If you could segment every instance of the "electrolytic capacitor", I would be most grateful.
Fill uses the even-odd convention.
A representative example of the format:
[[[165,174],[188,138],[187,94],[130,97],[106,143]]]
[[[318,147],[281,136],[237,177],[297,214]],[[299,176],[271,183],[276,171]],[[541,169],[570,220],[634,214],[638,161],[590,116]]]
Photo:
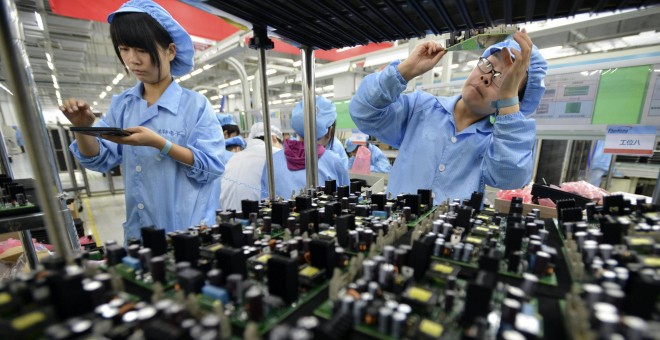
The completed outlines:
[[[411,217],[412,211],[410,207],[404,207],[403,210],[403,216],[406,222],[408,222],[412,221],[412,215]]]
[[[523,279],[522,288],[526,295],[530,297],[534,296],[536,291],[536,287],[538,283],[538,277],[530,273],[523,273]]]
[[[390,332],[390,328],[391,318],[393,313],[391,309],[387,307],[384,306],[379,309],[378,314],[378,329],[381,334],[389,334]]]
[[[363,300],[357,300],[353,305],[352,316],[353,314],[354,325],[358,325],[362,324],[365,316],[367,306],[367,302]]]
[[[376,281],[372,281],[368,283],[368,291],[372,296],[376,297],[381,295],[380,285]]]
[[[369,250],[374,239],[375,238],[373,230],[369,229],[366,229],[364,232],[364,241],[366,244],[367,249],[365,250]]]
[[[630,340],[643,340],[648,328],[647,323],[644,319],[635,316],[627,315],[622,318],[622,323],[624,327],[624,333],[625,339]]]
[[[599,301],[602,293],[602,289],[599,285],[593,284],[584,284],[583,286],[583,290],[585,295],[585,299],[587,303],[587,305],[592,305]]]
[[[129,256],[130,256],[136,259],[139,259],[139,254],[140,246],[136,244],[135,244],[128,246],[128,250]]]
[[[463,250],[461,258],[462,263],[463,262],[469,262],[470,258],[471,255],[474,248],[474,245],[470,243],[466,243]]]
[[[397,248],[394,253],[395,253],[395,257],[394,264],[400,269],[406,264],[407,260],[408,251],[406,249],[398,248]]]
[[[405,314],[398,312],[394,312],[392,316],[391,335],[392,337],[396,339],[401,338],[404,336],[406,328],[406,319],[407,319]]]
[[[540,277],[544,275],[545,275],[547,269],[550,262],[551,257],[548,253],[541,251],[536,252],[536,257],[533,270],[534,274]]]
[[[150,270],[149,268],[151,257],[152,259],[152,254],[151,249],[147,248],[143,248],[138,250],[138,257],[143,270],[146,272]]]
[[[358,248],[359,240],[359,236],[358,231],[354,230],[348,230],[349,238],[348,248],[352,250],[357,250]]]
[[[618,308],[622,308],[625,297],[625,293],[621,290],[615,289],[606,289],[604,295],[604,300],[609,303],[617,307]]]
[[[517,274],[520,263],[522,255],[522,251],[515,251],[510,254],[508,258],[507,269],[509,272],[513,272]]]
[[[364,280],[368,282],[373,281],[376,277],[375,273],[376,269],[376,263],[372,260],[368,259],[363,261],[363,276]]]
[[[442,250],[444,246],[444,239],[442,238],[437,238],[435,241],[433,252],[433,256],[440,257],[442,254]]]
[[[395,251],[396,248],[395,247],[390,245],[387,245],[383,247],[383,254],[387,263],[393,264],[394,263]]]
[[[340,309],[340,313],[345,314],[349,314],[352,312],[353,306],[354,301],[355,303],[355,299],[353,296],[346,294],[341,299]]]
[[[379,270],[378,281],[385,290],[389,290],[392,288],[394,280],[394,266],[386,263],[381,265]]]
[[[433,222],[433,224],[432,231],[437,234],[442,234],[442,226],[444,222],[441,220],[437,220]]]
[[[221,287],[225,284],[223,282],[222,271],[219,269],[211,269],[207,274],[208,281],[210,285],[217,287]]]
[[[262,229],[264,234],[270,234],[271,232],[272,224],[272,220],[270,216],[264,216],[263,219],[263,229]]]
[[[233,301],[240,303],[242,302],[242,294],[243,288],[242,286],[243,278],[241,274],[232,274],[227,277],[227,283],[226,285],[229,292]]]
[[[518,301],[522,303],[522,302],[526,300],[525,293],[521,288],[514,286],[508,285],[506,289],[506,298],[513,299]]]
[[[598,339],[608,339],[616,331],[619,320],[619,316],[615,313],[605,312],[596,312],[595,317],[598,325]]]
[[[264,314],[263,297],[262,293],[257,287],[253,286],[246,292],[245,296],[248,308],[248,313],[250,320],[258,322],[262,321]]]
[[[613,246],[609,244],[601,244],[598,246],[600,255],[602,258],[602,259],[606,261],[610,259],[613,250]]]
[[[515,323],[515,319],[516,315],[520,312],[521,307],[521,303],[517,300],[509,298],[505,298],[502,304],[502,322],[507,323],[512,325]]]
[[[453,290],[445,290],[444,303],[444,312],[449,313],[453,310],[456,294],[457,293]]]
[[[597,254],[598,249],[598,245],[597,242],[590,240],[585,240],[583,243],[582,249],[583,261],[585,264],[591,264]]]
[[[157,256],[150,259],[149,265],[151,276],[154,282],[165,283],[166,279],[165,258],[162,256]],[[179,262],[182,263],[187,263],[185,262]]]
[[[584,242],[585,242],[587,237],[587,233],[584,231],[580,231],[575,233],[574,234],[577,244],[578,248],[578,251],[582,252]]]
[[[544,229],[540,229],[538,232],[539,237],[540,235],[541,241],[544,245],[548,239],[549,233],[549,231]]]
[[[181,261],[181,262],[176,263],[175,268],[176,273],[179,273],[185,269],[191,268],[191,266],[190,262],[185,261]]]
[[[254,234],[252,230],[247,230],[247,229],[242,232],[244,244],[251,246],[254,244]]]
[[[459,243],[454,245],[454,250],[453,254],[452,259],[456,261],[459,261],[461,257],[464,245],[462,244],[464,243]]]

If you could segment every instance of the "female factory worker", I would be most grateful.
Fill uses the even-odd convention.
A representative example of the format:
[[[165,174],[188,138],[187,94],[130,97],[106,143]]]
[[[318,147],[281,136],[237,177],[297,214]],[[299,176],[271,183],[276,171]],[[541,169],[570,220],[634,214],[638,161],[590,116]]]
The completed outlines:
[[[291,120],[292,128],[302,140],[284,140],[284,149],[273,154],[273,166],[275,185],[275,195],[286,199],[290,198],[293,192],[297,195],[301,189],[306,188],[305,155],[304,140],[303,109],[301,100],[292,111]],[[338,185],[349,185],[348,172],[343,162],[334,152],[330,152],[324,147],[332,137],[332,127],[337,117],[336,107],[332,102],[321,96],[316,96],[316,126],[318,165],[318,185],[323,186],[326,180],[336,180]],[[264,166],[261,183],[262,198],[268,197],[268,180],[266,167]]]
[[[120,127],[132,133],[128,137],[114,137],[105,135],[104,139],[78,134],[70,149],[84,167],[105,173],[120,163],[124,169],[126,216],[124,227],[125,242],[130,238],[140,238],[140,227],[152,225],[170,231],[204,223],[212,225],[215,221],[215,211],[219,205],[219,177],[225,169],[220,157],[225,148],[219,124],[207,99],[195,92],[182,88],[172,79],[172,75],[180,76],[192,71],[194,50],[190,36],[162,7],[151,1],[133,0],[124,4],[108,17],[113,45],[121,63],[136,76],[138,82],[133,88],[113,97],[107,113],[96,125],[108,127]],[[86,102],[69,98],[60,108],[74,126],[91,127],[95,118]]]
[[[381,173],[389,173],[391,169],[391,165],[388,159],[378,147],[372,144],[367,143],[366,147],[367,147],[371,154],[370,165],[370,172]],[[361,145],[355,144],[348,138],[345,145],[346,151],[350,156],[348,164],[349,171],[352,167],[358,150]]]
[[[247,145],[246,141],[240,136],[236,136],[225,140],[225,144],[226,150],[233,154],[241,151],[244,150]]]
[[[487,48],[463,85],[461,94],[453,97],[437,97],[421,91],[402,95],[408,81],[432,69],[447,51],[435,42],[420,43],[404,62],[394,61],[382,71],[364,78],[349,106],[350,113],[358,129],[400,149],[391,172],[387,191],[393,194],[412,193],[421,188],[432,188],[436,204],[451,198],[469,198],[473,191],[483,191],[486,184],[497,188],[508,189],[519,188],[528,183],[531,177],[535,136],[535,121],[524,118],[535,111],[545,89],[543,79],[546,74],[547,64],[524,30],[514,34],[512,38]]]

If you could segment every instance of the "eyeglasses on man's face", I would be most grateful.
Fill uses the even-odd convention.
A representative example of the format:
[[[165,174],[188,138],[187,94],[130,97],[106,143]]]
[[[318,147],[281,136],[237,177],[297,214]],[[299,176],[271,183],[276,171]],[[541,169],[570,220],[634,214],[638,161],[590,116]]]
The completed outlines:
[[[498,89],[502,84],[504,78],[501,72],[494,70],[492,63],[486,58],[480,57],[478,61],[477,66],[481,72],[485,74],[490,73],[491,75],[491,83],[495,85]]]

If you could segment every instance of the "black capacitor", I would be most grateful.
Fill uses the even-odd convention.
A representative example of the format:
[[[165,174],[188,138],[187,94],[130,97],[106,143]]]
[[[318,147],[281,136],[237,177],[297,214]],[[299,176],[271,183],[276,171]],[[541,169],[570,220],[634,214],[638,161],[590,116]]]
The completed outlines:
[[[138,257],[140,261],[142,268],[145,272],[150,271],[150,262],[152,257],[152,253],[151,249],[147,248],[143,248],[138,250]]]
[[[394,312],[392,316],[391,332],[390,333],[391,336],[396,339],[402,338],[406,332],[406,322],[407,318],[405,314],[398,312]]]
[[[477,277],[474,282],[469,283],[466,294],[464,312],[463,314],[464,322],[468,324],[472,323],[477,317],[486,317],[490,311],[490,302],[496,280],[496,274],[482,271],[477,273]]]
[[[58,317],[65,319],[75,316],[78,316],[93,310],[92,302],[89,297],[87,292],[83,290],[83,278],[82,271],[74,273],[63,273],[51,275],[47,275],[45,279],[48,288],[50,292],[50,297]],[[75,300],[77,303],[70,303]]]
[[[231,274],[240,274],[246,277],[247,273],[247,261],[241,249],[238,249],[226,247],[223,247],[216,250],[215,255],[217,264],[219,269],[221,270],[224,277],[225,278]]]
[[[339,216],[336,219],[336,229],[337,241],[340,246],[345,248],[349,246],[349,235],[348,231],[355,229],[355,215],[349,214],[345,215]]]
[[[362,263],[363,269],[363,277],[365,281],[370,282],[376,279],[377,275],[376,270],[377,272],[377,266],[375,262],[373,260],[369,259],[365,259]]]
[[[253,286],[246,292],[245,297],[248,308],[248,314],[251,321],[259,322],[264,318],[263,294],[257,287]]]
[[[91,303],[93,308],[94,308],[107,302],[106,293],[105,288],[101,282],[95,281],[88,281],[83,285],[83,289],[87,295],[87,297]]]
[[[319,222],[320,224],[319,215],[319,209],[308,209],[300,212],[300,222],[301,234],[308,231],[310,236],[312,232],[313,233],[319,233]]]
[[[331,225],[336,223],[336,219],[341,215],[342,205],[341,203],[337,202],[332,202],[327,204],[326,203],[323,218],[323,222]]]
[[[342,197],[340,201],[341,209],[344,210],[348,210],[350,202],[349,203],[349,198],[345,197]]]
[[[184,262],[179,262],[175,264],[175,273],[178,273],[186,269],[191,268],[191,264],[189,262],[183,261]]]
[[[243,215],[244,218],[252,213],[258,213],[259,211],[259,203],[258,201],[250,200],[241,200],[241,208]]]
[[[149,266],[150,271],[153,281],[158,282],[165,283],[166,279],[165,258],[161,256],[155,256],[150,259]]]
[[[143,247],[151,249],[153,256],[159,256],[165,254],[167,251],[167,243],[165,231],[164,229],[159,229],[154,226],[140,228],[141,232],[142,242]]]
[[[329,195],[334,195],[334,194],[337,190],[337,184],[336,180],[326,180],[325,183],[324,190],[324,194]]]
[[[522,246],[522,240],[525,234],[525,230],[520,224],[516,223],[515,224],[507,226],[506,230],[505,241],[505,256],[507,257],[513,252],[521,250]]]
[[[263,233],[268,235],[271,233],[272,225],[272,221],[271,217],[267,216],[264,216],[263,219],[263,227],[262,229]]]
[[[113,266],[121,263],[123,258],[127,256],[127,252],[125,248],[116,244],[110,246],[106,246],[106,250],[107,266]],[[45,260],[41,262],[45,267]]]
[[[393,312],[390,308],[383,306],[378,309],[378,329],[381,335],[382,334],[389,334],[390,332],[391,319]]]
[[[268,261],[268,265],[267,270],[269,293],[273,295],[278,296],[288,303],[292,303],[298,299],[298,269],[297,260],[278,256],[273,256]]]
[[[536,291],[536,287],[538,283],[538,277],[530,273],[524,273],[522,274],[523,278],[523,282],[521,287],[527,296],[534,296]]]
[[[534,264],[533,273],[539,277],[544,276],[547,270],[548,266],[550,262],[550,255],[547,253],[542,251],[538,251],[536,254],[536,258]]]
[[[516,316],[521,309],[521,304],[518,300],[507,298],[505,298],[502,303],[501,312],[502,310],[501,318],[502,322],[512,325],[514,325]]]
[[[363,186],[366,186],[366,181],[362,180],[355,179],[351,179],[350,181],[350,185],[349,189],[351,193],[355,193],[360,192]]]
[[[421,195],[419,194],[408,194],[404,195],[404,197],[405,202],[404,203],[404,207],[410,207],[411,209],[411,213],[417,216],[421,215],[420,214],[420,205],[422,201]]]
[[[139,259],[139,255],[140,245],[133,244],[128,247],[128,255],[136,259]]]
[[[243,240],[243,244],[246,245],[250,246],[254,245],[254,234],[253,230],[243,230],[242,232]]]
[[[296,221],[295,217],[291,216],[289,217],[288,217],[285,225],[288,230],[291,231],[292,235],[295,232],[296,228]]]
[[[603,233],[603,243],[610,244],[621,244],[622,242],[624,229],[622,224],[616,219],[609,215],[607,215],[600,219],[601,232]]]
[[[337,196],[338,198],[343,197],[349,197],[351,190],[352,189],[348,186],[338,186],[337,189]]]
[[[237,303],[242,303],[242,297],[244,287],[243,286],[243,276],[240,274],[232,274],[227,276],[226,282],[226,286],[229,293],[233,301]]]
[[[194,266],[197,262],[200,256],[199,246],[201,246],[199,237],[188,234],[180,234],[172,236],[172,243],[174,250],[175,262],[183,262],[183,261],[191,263]]]
[[[312,207],[312,197],[307,195],[300,195],[295,197],[295,203],[296,211],[300,212],[301,211],[309,209]]]
[[[454,223],[454,226],[462,227],[464,228],[469,232],[471,228],[470,222],[474,210],[471,207],[467,206],[459,206],[457,213],[456,219]]]
[[[315,239],[309,242],[309,246],[311,261],[311,265],[314,267],[325,270],[326,275],[328,278],[332,276],[335,266],[337,262],[334,241],[332,240],[319,239]]]
[[[469,206],[477,212],[481,211],[481,205],[483,200],[484,194],[480,192],[473,192],[469,201]]]
[[[224,285],[224,278],[220,269],[213,269],[208,272],[207,273],[208,283],[213,286],[218,287],[223,287]]]
[[[289,216],[290,209],[288,201],[282,202],[273,202],[272,205],[271,216],[273,224],[278,224],[281,226],[286,226],[286,222]]]
[[[508,255],[507,271],[515,273],[517,274],[520,263],[522,255],[522,251],[515,251]]]
[[[196,269],[191,268],[187,268],[177,273],[177,282],[184,291],[186,295],[193,293],[196,294],[200,293],[202,288],[204,284],[204,274]]]
[[[232,223],[221,223],[219,226],[220,236],[221,234],[222,243],[236,248],[241,247],[245,245],[244,240],[242,224],[238,223],[230,224]]]
[[[386,195],[384,194],[372,194],[371,197],[371,203],[376,204],[378,207],[377,211],[378,210],[383,211],[386,203],[387,202]]]
[[[624,302],[624,310],[627,315],[632,315],[649,320],[654,312],[658,294],[660,291],[660,280],[657,280],[653,270],[649,269],[650,270],[635,271],[631,271],[628,281],[625,287],[626,296]],[[657,297],[655,299],[651,298],[653,296]]]

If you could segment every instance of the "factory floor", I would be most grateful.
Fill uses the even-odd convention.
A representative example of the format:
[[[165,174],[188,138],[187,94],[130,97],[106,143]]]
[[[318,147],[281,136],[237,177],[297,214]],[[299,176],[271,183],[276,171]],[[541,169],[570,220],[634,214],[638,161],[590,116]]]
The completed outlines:
[[[75,198],[74,208],[84,223],[86,235],[93,235],[97,241],[104,242],[115,239],[120,245],[124,242],[122,224],[125,220],[125,208],[123,188],[123,181],[121,176],[112,176],[113,185],[115,190],[114,195],[110,191],[109,178],[100,173],[92,171],[86,171],[88,182],[92,194],[89,198],[83,189],[78,192],[66,192],[70,197]],[[34,170],[26,153],[11,154],[11,163],[12,171],[14,179],[29,178],[34,178]],[[64,189],[70,188],[74,186],[68,172],[60,172],[59,177]],[[75,180],[78,187],[84,187],[84,181],[81,171],[75,171]]]

